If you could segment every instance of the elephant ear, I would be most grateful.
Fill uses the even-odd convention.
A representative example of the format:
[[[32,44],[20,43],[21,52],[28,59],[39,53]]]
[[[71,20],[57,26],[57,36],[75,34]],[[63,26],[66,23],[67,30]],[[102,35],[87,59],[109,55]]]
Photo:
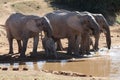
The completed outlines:
[[[39,31],[39,29],[36,25],[36,23],[34,19],[30,19],[32,20],[27,21],[26,26],[27,29],[33,32],[34,32],[38,33]]]

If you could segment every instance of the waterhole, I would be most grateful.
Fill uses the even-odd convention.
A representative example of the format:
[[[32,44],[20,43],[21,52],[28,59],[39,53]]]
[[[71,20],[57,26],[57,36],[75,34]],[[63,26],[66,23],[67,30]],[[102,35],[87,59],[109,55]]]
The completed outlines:
[[[120,75],[120,47],[114,47],[109,50],[104,48],[99,50],[95,55],[93,52],[91,56],[87,56],[87,58],[83,58],[68,60],[52,61],[45,61],[29,62],[13,63],[1,63],[0,65],[1,71],[4,68],[8,68],[8,70],[34,70],[38,71],[41,70],[45,70],[62,71],[74,72],[81,73],[86,75],[90,75],[98,77],[119,77]]]

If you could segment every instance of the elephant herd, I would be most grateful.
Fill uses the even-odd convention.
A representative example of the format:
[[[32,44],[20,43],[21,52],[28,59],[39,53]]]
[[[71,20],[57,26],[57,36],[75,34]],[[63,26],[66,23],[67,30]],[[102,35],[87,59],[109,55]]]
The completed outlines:
[[[99,43],[100,33],[102,32],[104,33],[106,37],[106,41],[108,49],[110,49],[111,45],[110,31],[109,26],[106,20],[103,16],[102,14],[94,14],[87,12],[70,11],[64,10],[58,10],[48,13],[41,17],[40,16],[30,15],[25,15],[21,13],[14,13],[10,15],[6,22],[4,26],[6,30],[9,44],[9,54],[12,54],[13,52],[13,39],[16,39],[18,44],[18,53],[20,53],[20,57],[25,57],[26,47],[27,49],[27,43],[29,38],[33,38],[33,55],[37,53],[37,50],[39,38],[39,32],[40,34],[43,30],[45,35],[44,38],[42,40],[42,44],[45,51],[47,57],[52,54],[56,59],[58,56],[55,50],[61,50],[63,49],[60,38],[61,39],[66,38],[68,39],[68,43],[67,54],[70,55],[79,56],[77,57],[82,56],[85,54],[89,55],[90,53],[90,45],[93,44],[93,49],[96,51],[100,48],[98,48]],[[94,43],[92,41],[91,36],[93,36],[95,40]],[[57,45],[57,49],[56,49],[56,45]]]

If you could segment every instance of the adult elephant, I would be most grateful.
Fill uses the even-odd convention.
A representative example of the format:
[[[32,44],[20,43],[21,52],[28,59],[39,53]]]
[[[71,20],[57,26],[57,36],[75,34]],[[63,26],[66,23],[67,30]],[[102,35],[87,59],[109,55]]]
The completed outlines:
[[[18,44],[18,50],[20,54],[20,57],[25,57],[26,48],[28,40],[28,39],[33,37],[34,41],[33,48],[33,53],[37,53],[37,49],[39,38],[39,32],[43,31],[42,30],[46,32],[48,37],[51,37],[52,33],[52,31],[46,19],[47,18],[31,15],[26,15],[19,13],[13,13],[13,15],[12,13],[6,21],[5,25],[4,25],[6,29],[8,41],[9,41],[9,54],[12,54],[13,52],[13,39],[16,39]],[[21,40],[24,43],[22,44],[21,45]]]
[[[78,11],[76,12],[80,14],[81,13],[86,14],[90,14],[95,18],[97,22],[100,26],[101,33],[104,33],[106,37],[106,41],[108,49],[110,49],[111,45],[111,41],[110,30],[109,26],[106,20],[102,14],[94,14],[86,11],[84,12],[78,12]],[[95,50],[95,47],[94,48]]]
[[[91,32],[94,34],[95,38],[95,44],[96,42],[95,46],[97,47],[98,46],[99,34],[99,26],[93,16],[86,14],[88,15],[84,14],[79,14],[75,12],[66,11],[62,11],[58,10],[59,11],[56,11],[49,13],[45,15],[49,20],[51,25],[52,25],[53,30],[53,34],[52,35],[54,39],[54,40],[58,40],[63,38],[67,38],[68,40],[68,48],[67,52],[68,54],[72,54],[72,50],[75,50],[73,51],[75,55],[79,56],[79,47],[80,39],[83,39],[80,37],[83,37],[83,36],[80,35],[84,35],[84,38],[85,39],[87,39],[87,34],[88,36],[90,31]],[[82,49],[85,50],[85,47]]]
[[[102,31],[104,33],[106,37],[106,41],[108,49],[110,49],[111,45],[111,40],[110,33],[110,29],[108,24],[106,20],[102,14],[93,14],[89,12],[85,11],[86,12],[80,12],[76,11],[76,13],[81,14],[90,14],[95,18],[97,22],[100,26],[101,33]],[[60,40],[57,41],[57,46],[58,50],[62,50],[63,48]],[[95,50],[99,49],[94,46],[93,50],[94,49]],[[90,44],[88,43],[90,42],[86,42],[86,45]],[[89,40],[90,39],[86,40],[89,41]],[[81,43],[83,43],[82,41]]]
[[[101,33],[102,31],[104,33],[106,37],[106,41],[108,49],[112,48],[111,47],[111,35],[110,37],[111,33],[110,35],[110,29],[108,24],[106,20],[102,14],[92,14],[100,26],[101,29]]]

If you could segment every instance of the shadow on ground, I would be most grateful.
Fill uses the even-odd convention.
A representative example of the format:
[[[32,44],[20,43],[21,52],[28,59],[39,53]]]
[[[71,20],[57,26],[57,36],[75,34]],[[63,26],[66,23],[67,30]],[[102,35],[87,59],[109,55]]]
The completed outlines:
[[[12,62],[21,62],[34,61],[40,61],[45,60],[49,62],[50,61],[57,61],[55,62],[62,60],[66,60],[74,58],[76,58],[72,55],[67,55],[66,53],[58,51],[57,54],[58,54],[58,58],[57,59],[53,56],[46,57],[46,55],[44,51],[39,51],[41,52],[37,52],[37,54],[33,55],[31,55],[32,53],[25,55],[27,56],[23,58],[19,57],[19,53],[9,54],[5,53],[2,55],[0,55],[0,63],[4,63],[9,62],[7,63]],[[80,56],[80,58],[81,58],[81,57]]]

